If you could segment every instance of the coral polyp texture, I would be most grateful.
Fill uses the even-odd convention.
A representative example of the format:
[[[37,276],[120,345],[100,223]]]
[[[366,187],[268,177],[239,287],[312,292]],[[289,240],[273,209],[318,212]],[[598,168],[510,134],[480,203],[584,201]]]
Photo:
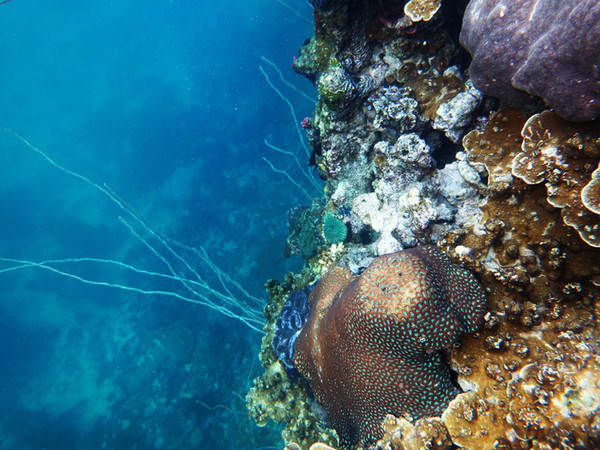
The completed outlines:
[[[598,66],[600,59],[600,3],[596,0],[471,0],[465,12],[460,40],[473,58],[470,68],[470,75],[475,86],[485,93],[513,103],[525,103],[528,94],[539,96],[563,118],[584,121],[600,117],[600,72]]]
[[[336,430],[343,448],[362,443],[373,443],[384,435],[381,425],[387,413],[414,419],[429,415],[440,415],[459,391],[451,380],[448,368],[439,352],[453,343],[463,334],[475,331],[481,324],[485,310],[485,298],[483,290],[471,273],[451,263],[435,246],[410,249],[376,258],[359,277],[338,265],[325,274],[310,295],[310,316],[296,342],[294,356],[295,366],[308,382],[317,400],[326,412],[326,422]]]

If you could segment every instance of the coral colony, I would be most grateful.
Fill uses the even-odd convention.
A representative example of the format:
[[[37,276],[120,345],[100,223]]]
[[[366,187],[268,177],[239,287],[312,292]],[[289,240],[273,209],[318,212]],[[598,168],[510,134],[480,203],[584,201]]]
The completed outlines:
[[[325,197],[289,211],[286,253],[301,255],[306,262],[304,271],[266,284],[271,298],[265,310],[267,322],[260,356],[264,370],[246,397],[250,415],[261,426],[269,420],[284,424],[282,434],[287,449],[376,448],[474,448],[600,448],[600,105],[600,1],[567,1],[331,0],[314,2],[315,34],[302,45],[292,65],[295,71],[311,80],[319,97],[313,115],[300,123],[310,143],[310,160],[325,184]]]
[[[458,392],[451,380],[447,365],[443,362],[440,351],[449,346],[462,334],[472,332],[480,327],[485,313],[485,293],[471,273],[453,264],[435,247],[420,246],[376,258],[358,278],[340,266],[330,269],[315,287],[310,298],[310,316],[295,344],[294,364],[307,381],[319,402],[327,413],[327,421],[338,433],[342,447],[375,439],[381,434],[381,424],[387,412],[419,418],[425,416],[441,414]]]
[[[241,321],[264,336],[260,356],[264,371],[246,396],[250,416],[261,426],[271,420],[283,424],[282,434],[287,450],[344,448],[433,449],[501,449],[600,448],[600,2],[593,0],[378,0],[313,0],[315,34],[302,45],[292,67],[312,82],[318,97],[313,116],[300,121],[290,103],[267,75],[273,69],[285,83],[280,70],[265,57],[261,69],[267,83],[290,108],[300,139],[308,138],[303,157],[264,141],[269,149],[292,157],[303,181],[265,161],[302,191],[311,204],[290,209],[286,255],[300,255],[306,263],[303,271],[266,284],[271,298],[266,306],[215,265],[202,248],[191,248],[165,237],[109,188],[63,167],[16,132],[4,128],[56,168],[96,188],[124,211],[123,224],[164,264],[165,272],[147,272],[117,260],[84,260],[179,283],[180,291],[156,291],[85,278],[68,269],[83,260],[24,261],[1,259],[12,264],[0,273],[34,266],[91,284],[110,286],[147,295],[163,295],[206,306]],[[193,255],[217,283],[209,284],[199,268],[190,264]],[[309,164],[324,182],[324,197],[314,194],[320,187]]]

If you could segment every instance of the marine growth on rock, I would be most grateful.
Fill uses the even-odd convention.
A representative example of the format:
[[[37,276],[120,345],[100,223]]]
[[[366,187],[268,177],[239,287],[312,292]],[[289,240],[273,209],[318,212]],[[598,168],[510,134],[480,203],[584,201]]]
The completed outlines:
[[[596,0],[471,0],[465,12],[460,39],[464,47],[472,54],[473,60],[470,67],[470,76],[475,86],[485,93],[513,103],[525,103],[528,93],[540,97],[562,117],[571,120],[585,121],[600,117],[600,3]]]
[[[341,447],[347,447],[360,443],[373,443],[383,435],[382,423],[387,413],[414,419],[427,415],[440,415],[459,391],[451,380],[450,373],[440,351],[455,342],[462,334],[475,331],[482,322],[486,304],[484,291],[471,273],[453,264],[434,245],[406,250],[376,258],[359,277],[338,265],[326,273],[310,295],[310,316],[295,344],[294,361],[296,367],[307,381],[327,414],[327,423],[338,431]]]
[[[312,160],[325,184],[325,198],[290,223],[289,249],[303,255],[306,264],[302,281],[272,286],[261,356],[265,372],[248,395],[250,415],[261,425],[269,419],[285,424],[282,435],[289,449],[307,449],[317,441],[337,446],[335,434],[324,424],[337,430],[341,447],[390,449],[505,448],[600,448],[600,204],[600,123],[584,120],[599,116],[600,2],[588,0],[472,0],[466,10],[462,40],[474,57],[471,67],[456,39],[467,1],[405,0],[315,0],[315,35],[306,41],[292,67],[312,82],[321,95],[306,130],[313,151]],[[295,343],[277,357],[272,346],[277,314],[290,294],[326,273],[310,295],[310,315]],[[282,361],[285,356],[307,380],[317,402],[310,400],[301,383],[292,383]],[[431,18],[409,19],[405,8],[431,6]],[[448,351],[442,350],[481,322],[485,304],[484,326]],[[330,246],[334,241],[326,223],[347,232],[342,245]],[[450,264],[445,256],[476,274],[487,296],[469,272]],[[506,103],[523,104],[523,109],[505,108]],[[543,112],[541,98],[555,110]],[[449,375],[466,391],[461,394]]]

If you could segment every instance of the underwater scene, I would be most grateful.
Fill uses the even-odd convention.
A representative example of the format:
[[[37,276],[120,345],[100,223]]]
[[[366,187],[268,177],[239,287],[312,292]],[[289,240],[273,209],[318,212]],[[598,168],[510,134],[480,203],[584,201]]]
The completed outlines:
[[[309,81],[294,73],[290,66],[299,46],[312,33],[312,7],[303,0],[285,6],[273,0],[224,2],[178,1],[31,2],[16,0],[0,5],[0,39],[2,46],[0,105],[1,210],[0,273],[0,448],[277,448],[281,439],[274,427],[258,428],[247,414],[245,395],[261,368],[258,356],[266,300],[265,281],[302,268],[301,257],[284,258],[287,210],[321,193],[304,176],[308,158],[289,107],[267,80],[293,104],[296,114],[310,115],[317,97]],[[229,306],[230,315],[223,314],[226,298],[251,303],[246,307]],[[302,158],[301,170],[291,156],[269,148],[265,142]],[[269,167],[265,159],[294,178],[299,187]],[[163,245],[160,240],[167,237],[190,248]],[[172,278],[136,272],[115,262]],[[225,273],[229,289],[244,288],[230,294],[221,283]],[[175,276],[208,286],[182,284]]]
[[[215,2],[174,0],[85,2],[0,0],[0,34],[4,56],[0,71],[0,203],[2,235],[0,242],[0,449],[192,448],[269,450],[402,449],[600,449],[600,0],[274,0]]]

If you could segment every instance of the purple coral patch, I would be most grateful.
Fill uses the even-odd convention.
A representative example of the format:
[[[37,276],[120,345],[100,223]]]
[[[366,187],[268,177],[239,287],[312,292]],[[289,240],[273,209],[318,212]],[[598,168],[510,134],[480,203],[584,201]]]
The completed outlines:
[[[474,85],[485,93],[512,103],[524,103],[527,99],[527,93],[539,96],[563,118],[571,120],[590,120],[600,117],[600,3],[596,0],[471,0],[465,12],[460,42],[473,56],[470,72]]]

